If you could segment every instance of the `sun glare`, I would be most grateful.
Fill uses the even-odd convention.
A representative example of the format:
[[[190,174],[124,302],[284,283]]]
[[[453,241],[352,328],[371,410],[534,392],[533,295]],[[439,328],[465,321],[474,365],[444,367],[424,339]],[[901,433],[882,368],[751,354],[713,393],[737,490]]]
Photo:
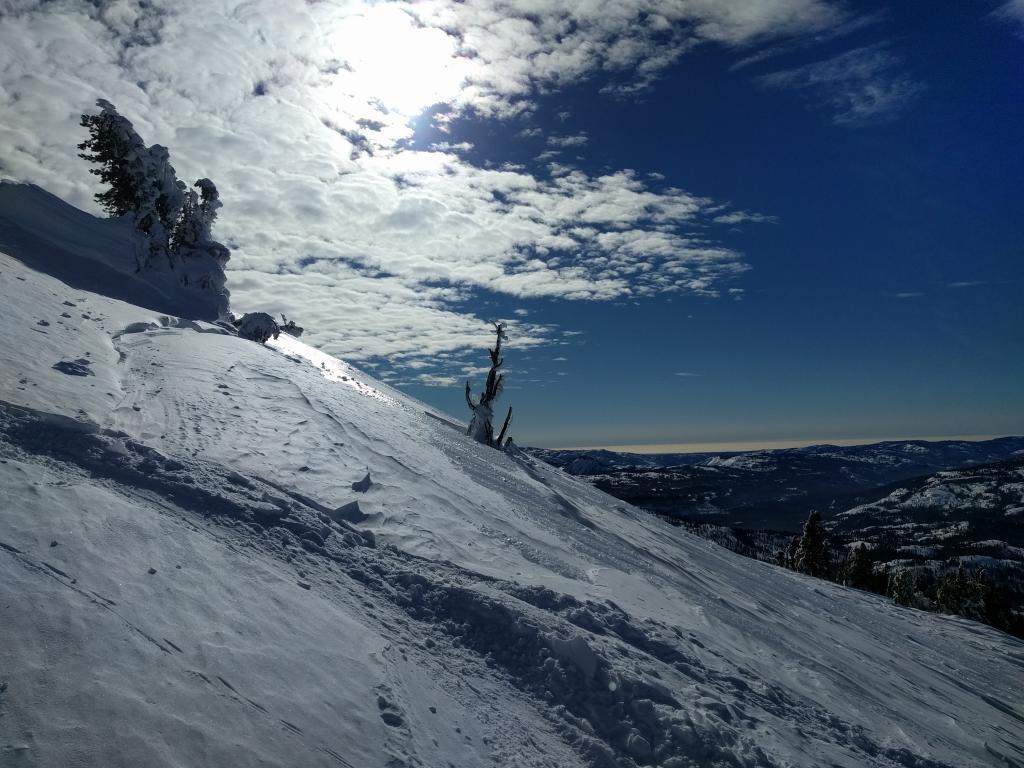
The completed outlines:
[[[360,16],[347,19],[332,35],[331,44],[338,57],[346,62],[351,70],[343,81],[343,87],[351,95],[382,106],[389,112],[397,113],[407,119],[416,117],[432,105],[456,98],[470,74],[471,61],[457,55],[456,40],[441,30],[419,26],[408,14],[393,6],[377,6]]]

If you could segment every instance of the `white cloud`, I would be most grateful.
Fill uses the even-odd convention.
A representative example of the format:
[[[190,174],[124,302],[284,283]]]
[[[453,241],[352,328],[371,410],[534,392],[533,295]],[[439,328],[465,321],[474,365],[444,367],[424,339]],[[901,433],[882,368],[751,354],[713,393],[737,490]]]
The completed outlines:
[[[430,145],[429,150],[444,153],[451,153],[466,152],[474,149],[474,144],[467,142],[452,143],[448,142],[438,142]]]
[[[463,52],[484,64],[483,71],[472,76],[473,97],[478,109],[507,113],[517,99],[529,99],[536,88],[550,89],[598,74],[626,75],[619,83],[625,92],[647,86],[689,49],[704,42],[741,46],[821,32],[849,22],[850,16],[839,3],[826,0],[624,0],[615,4],[589,2],[568,4],[542,0],[472,0],[457,3],[446,0],[435,0],[414,5],[417,17],[425,24],[459,32]]]
[[[563,148],[578,147],[586,145],[589,139],[585,132],[581,132],[573,135],[551,135],[547,137],[547,144],[551,147]]]
[[[1014,27],[1015,31],[1020,35],[1024,35],[1024,0],[1010,0],[997,8],[992,15],[997,19],[1007,23]]]
[[[461,382],[454,376],[427,373],[425,374],[419,374],[413,378],[413,381],[422,385],[427,386],[443,388],[447,388],[456,386]]]
[[[116,104],[148,142],[166,144],[181,178],[210,177],[219,185],[225,204],[216,234],[233,248],[229,285],[238,308],[283,311],[305,325],[314,344],[368,364],[386,355],[439,382],[446,374],[419,365],[427,355],[448,366],[460,350],[484,348],[485,320],[458,309],[478,287],[518,296],[601,300],[676,292],[718,295],[723,283],[747,268],[739,254],[700,233],[721,209],[710,200],[673,188],[656,191],[647,184],[663,177],[620,170],[596,176],[563,165],[543,176],[500,163],[480,167],[459,156],[472,146],[454,141],[415,149],[410,119],[432,105],[445,105],[432,122],[449,128],[461,109],[499,118],[530,113],[535,95],[587,77],[611,77],[645,86],[694,44],[742,46],[825,30],[848,18],[837,4],[823,0],[629,0],[618,4],[431,0],[417,4],[305,3],[295,0],[216,0],[192,5],[176,0],[122,0],[107,4],[67,0],[5,3],[0,39],[0,175],[40,184],[78,206],[94,211],[95,180],[74,147],[85,137],[77,119],[101,96]],[[558,342],[557,329],[522,323],[513,338],[523,347]],[[554,137],[553,146],[580,146],[586,135]]]
[[[779,220],[776,217],[759,213],[743,211],[736,211],[725,214],[718,215],[713,218],[713,222],[724,224],[736,224],[749,222],[754,223],[775,223]]]
[[[703,374],[691,372],[677,372],[673,375],[680,377],[684,377],[688,378],[693,377],[701,377]]]
[[[900,59],[883,45],[877,44],[847,51],[832,58],[761,76],[759,80],[766,87],[804,92],[831,111],[834,123],[855,126],[882,122],[895,116],[924,89],[924,85],[902,73]]]

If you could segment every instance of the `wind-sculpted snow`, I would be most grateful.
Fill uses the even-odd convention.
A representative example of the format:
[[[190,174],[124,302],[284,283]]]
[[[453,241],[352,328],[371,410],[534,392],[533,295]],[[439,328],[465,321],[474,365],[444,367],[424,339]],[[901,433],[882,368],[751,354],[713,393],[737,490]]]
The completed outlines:
[[[0,180],[0,247],[26,264],[56,276],[71,286],[116,297],[153,310],[212,321],[227,313],[229,300],[222,263],[201,248],[192,249],[185,258],[174,256],[174,266],[162,263],[140,270],[137,254],[149,251],[149,241],[138,233],[129,218],[100,219],[76,208],[37,186]]]
[[[881,599],[747,560],[668,526],[516,450],[504,453],[470,442],[447,418],[292,338],[257,346],[210,324],[188,323],[78,291],[0,255],[0,298],[8,308],[0,348],[0,745],[1,765],[433,766],[928,766],[1024,765],[1024,705],[1017,683],[1024,668],[1022,643],[971,622],[900,609]],[[54,364],[85,359],[92,376],[65,375]]]

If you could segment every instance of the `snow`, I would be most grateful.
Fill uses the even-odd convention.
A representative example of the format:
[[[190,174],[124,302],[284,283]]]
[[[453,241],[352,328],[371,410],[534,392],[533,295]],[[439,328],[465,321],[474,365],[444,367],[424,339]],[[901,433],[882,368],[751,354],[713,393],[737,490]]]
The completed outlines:
[[[727,457],[715,456],[706,461],[705,465],[709,467],[724,467],[759,472],[767,471],[775,466],[775,457],[771,451],[757,451]]]
[[[187,258],[177,258],[174,270],[162,264],[139,272],[139,251],[148,249],[148,243],[141,238],[129,216],[118,219],[99,219],[64,202],[37,186],[0,180],[0,250],[79,289],[103,293],[165,314],[215,321],[226,309],[227,295],[223,287],[224,276],[221,262],[204,251],[190,251]]]
[[[278,766],[987,766],[1024,762],[1021,641],[966,620],[898,608],[884,599],[745,559],[640,512],[516,450],[498,452],[467,439],[459,423],[288,335],[259,346],[214,325],[170,316],[74,288],[0,254],[0,569],[0,765]],[[53,367],[63,361],[89,370],[85,376]]]

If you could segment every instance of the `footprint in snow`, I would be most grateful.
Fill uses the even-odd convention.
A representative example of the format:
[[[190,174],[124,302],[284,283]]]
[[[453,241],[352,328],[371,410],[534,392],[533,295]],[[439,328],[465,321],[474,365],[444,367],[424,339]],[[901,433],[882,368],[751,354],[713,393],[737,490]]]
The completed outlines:
[[[399,713],[395,711],[395,707],[388,699],[383,696],[378,696],[377,702],[380,712],[380,717],[385,724],[392,727],[398,727],[404,724],[404,720]]]

